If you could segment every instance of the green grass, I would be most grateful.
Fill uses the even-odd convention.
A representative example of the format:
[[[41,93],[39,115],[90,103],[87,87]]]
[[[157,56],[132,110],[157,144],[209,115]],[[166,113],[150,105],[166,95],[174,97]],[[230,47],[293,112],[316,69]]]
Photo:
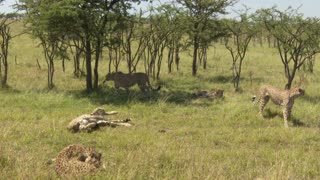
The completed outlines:
[[[62,72],[61,61],[57,60],[54,81],[56,88],[50,92],[46,88],[46,65],[41,53],[41,49],[37,48],[35,41],[24,35],[14,40],[11,46],[10,66],[8,83],[10,87],[0,91],[0,179],[58,179],[52,164],[48,163],[50,159],[55,158],[61,149],[71,144],[80,143],[94,148],[103,154],[103,163],[106,168],[89,178],[104,179],[254,179],[258,178],[269,179],[320,179],[320,161],[316,158],[320,156],[319,109],[320,68],[318,60],[313,74],[306,73],[307,81],[303,84],[307,95],[297,99],[293,109],[293,118],[297,125],[290,122],[290,128],[285,130],[280,107],[270,104],[267,107],[265,120],[258,116],[258,107],[252,106],[251,97],[262,84],[270,84],[282,88],[286,82],[282,71],[283,69],[276,50],[265,47],[251,47],[244,62],[241,84],[243,93],[235,93],[231,81],[231,59],[224,47],[217,45],[216,50],[210,49],[208,56],[209,64],[207,71],[200,68],[197,77],[191,77],[191,61],[190,52],[183,52],[181,59],[181,71],[168,74],[164,63],[161,75],[162,91],[151,95],[150,99],[146,99],[139,91],[137,87],[133,88],[128,96],[123,90],[118,94],[114,93],[113,84],[109,82],[101,86],[98,92],[88,94],[84,92],[85,79],[72,78],[72,62],[67,62],[66,72]],[[133,118],[134,127],[103,128],[91,133],[71,133],[66,130],[67,124],[74,118],[82,114],[91,112],[96,107],[119,111],[118,115],[112,117],[121,119],[129,117]],[[222,100],[191,99],[190,94],[198,90],[220,88],[225,90],[225,96]],[[107,58],[100,65],[100,78],[102,82],[107,67]],[[38,57],[43,69],[38,69],[35,62]],[[17,65],[13,60],[17,55]],[[301,70],[298,75],[305,74]],[[253,74],[251,81],[249,74]]]

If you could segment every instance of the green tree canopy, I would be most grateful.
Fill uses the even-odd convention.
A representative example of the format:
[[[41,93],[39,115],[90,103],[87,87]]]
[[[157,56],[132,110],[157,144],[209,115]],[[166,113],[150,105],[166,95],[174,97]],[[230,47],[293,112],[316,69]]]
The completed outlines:
[[[196,76],[197,70],[197,64],[200,46],[204,42],[202,41],[207,41],[206,36],[207,33],[211,33],[214,31],[207,32],[209,25],[210,20],[216,19],[219,14],[226,14],[226,7],[230,6],[236,2],[236,0],[177,0],[177,2],[187,9],[189,13],[189,36],[192,40],[193,48],[193,53],[192,74]]]
[[[225,38],[225,46],[231,54],[232,60],[233,82],[234,87],[236,91],[239,90],[239,87],[243,61],[246,55],[248,48],[250,42],[252,38],[257,32],[256,26],[254,21],[253,20],[252,15],[248,15],[246,11],[245,13],[240,13],[239,17],[237,19],[231,20],[227,20],[225,21],[227,28],[227,30],[230,36]]]
[[[98,88],[98,73],[99,61],[107,32],[107,24],[111,22],[115,22],[110,14],[126,14],[134,2],[140,2],[140,0],[35,0],[20,0],[19,9],[25,10],[26,14],[26,23],[33,34],[37,37],[45,35],[51,40],[56,40],[60,41],[74,37],[81,40],[84,45],[84,49],[86,61],[86,87],[88,91]],[[94,52],[94,67],[93,69],[94,81],[92,81],[92,58]]]
[[[257,13],[261,23],[263,23],[268,31],[269,31],[276,40],[277,46],[281,61],[284,67],[284,71],[287,82],[285,86],[286,89],[290,89],[297,70],[310,58],[316,54],[320,52],[320,26],[318,18],[304,18],[303,15],[298,13],[297,10],[290,8],[284,11],[280,11],[275,7],[272,8],[259,10]]]

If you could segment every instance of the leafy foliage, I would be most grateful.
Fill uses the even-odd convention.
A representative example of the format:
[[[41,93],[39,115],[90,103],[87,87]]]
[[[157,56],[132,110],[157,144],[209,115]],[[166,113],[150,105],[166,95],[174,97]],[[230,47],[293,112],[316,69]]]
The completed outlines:
[[[19,7],[21,10],[25,10],[27,16],[26,21],[32,33],[36,37],[40,37],[41,41],[49,41],[52,47],[60,43],[69,43],[67,42],[63,42],[65,39],[70,40],[75,37],[77,41],[80,39],[83,46],[77,46],[79,47],[83,47],[82,51],[85,53],[86,61],[86,86],[88,91],[98,88],[98,80],[99,76],[98,71],[101,52],[105,41],[107,23],[113,22],[108,16],[113,13],[118,14],[126,14],[131,7],[131,2],[140,2],[140,0],[133,0],[129,1],[121,0],[114,0],[110,1],[104,0],[97,0],[93,1],[83,0],[61,0],[57,1],[49,0],[40,0],[36,1],[30,0],[21,0]],[[94,79],[92,83],[92,68],[91,61],[93,52],[94,54],[94,58],[93,75]],[[67,50],[64,48],[56,47],[52,49],[59,50],[57,49]],[[44,48],[45,52],[51,48]],[[53,65],[53,58],[51,61],[51,68]],[[59,55],[59,51],[53,53]]]
[[[251,41],[252,37],[254,37],[257,32],[255,23],[252,18],[252,14],[250,17],[247,13],[243,13],[239,15],[240,19],[241,20],[228,20],[224,21],[226,22],[227,29],[230,35],[230,37],[225,37],[225,46],[231,54],[232,60],[233,83],[235,90],[237,91],[239,90],[239,86],[243,61],[246,55],[250,41]]]
[[[287,82],[285,86],[286,89],[290,89],[293,80],[295,76],[297,70],[309,59],[316,54],[320,52],[320,38],[319,18],[305,18],[294,9],[289,8],[285,11],[277,10],[275,7],[270,9],[263,9],[258,12],[260,20],[265,26],[269,32],[273,35],[276,40],[277,44],[277,48],[284,68],[284,72],[287,79]]]
[[[206,50],[209,46],[208,42],[216,39],[222,35],[216,33],[217,28],[222,28],[219,26],[209,29],[212,20],[216,20],[217,16],[221,14],[226,14],[225,8],[233,4],[236,0],[199,0],[201,1],[195,0],[178,0],[176,1],[185,7],[188,11],[188,33],[193,45],[193,55],[192,72],[193,76],[197,74],[197,63],[199,54],[204,52],[206,57]],[[210,33],[216,34],[216,36],[206,36]]]

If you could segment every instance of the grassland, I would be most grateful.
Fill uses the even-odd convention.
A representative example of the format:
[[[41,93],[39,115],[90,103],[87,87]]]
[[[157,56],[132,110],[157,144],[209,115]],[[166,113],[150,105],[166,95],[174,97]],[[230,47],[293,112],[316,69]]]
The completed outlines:
[[[60,65],[61,61],[57,60],[54,80],[56,88],[50,92],[46,88],[46,65],[40,50],[29,36],[24,35],[14,39],[11,48],[9,77],[8,81],[10,88],[0,91],[0,179],[58,179],[52,164],[48,163],[50,159],[55,158],[61,149],[71,144],[78,143],[93,147],[103,155],[104,168],[96,174],[86,178],[105,179],[274,179],[320,179],[320,173],[320,134],[319,129],[320,71],[319,60],[315,66],[315,72],[312,74],[301,71],[297,75],[305,75],[306,79],[303,83],[306,93],[304,97],[297,99],[293,111],[294,123],[290,122],[290,129],[284,129],[281,111],[279,107],[271,104],[267,106],[266,121],[259,117],[257,107],[252,106],[251,97],[261,85],[266,83],[284,88],[285,81],[283,69],[276,50],[267,47],[251,46],[244,64],[241,82],[243,93],[234,93],[231,81],[231,58],[223,46],[217,45],[215,50],[211,48],[208,55],[209,65],[207,70],[199,69],[199,74],[195,77],[191,76],[191,61],[190,52],[183,52],[181,59],[181,71],[168,74],[164,63],[161,75],[162,90],[147,101],[136,87],[128,95],[123,91],[118,94],[113,93],[112,83],[102,84],[98,92],[88,94],[84,92],[85,79],[72,78],[72,62],[66,62],[66,72],[63,72]],[[91,112],[95,107],[102,107],[108,110],[115,110],[121,112],[113,118],[133,117],[134,127],[103,128],[91,133],[71,133],[66,130],[66,125],[74,118],[82,114]],[[201,89],[215,89],[220,88],[225,90],[225,96],[222,100],[190,99],[190,94]],[[100,66],[101,82],[107,70],[107,59],[104,59]],[[39,59],[42,69],[37,68],[35,59]],[[21,27],[17,26],[13,29],[18,32]],[[17,64],[13,61],[17,55]]]

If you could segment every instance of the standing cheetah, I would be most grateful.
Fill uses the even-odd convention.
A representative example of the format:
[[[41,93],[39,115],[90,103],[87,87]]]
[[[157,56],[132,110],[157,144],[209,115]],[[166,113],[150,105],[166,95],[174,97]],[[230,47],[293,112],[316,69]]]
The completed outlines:
[[[269,85],[263,85],[259,90],[258,96],[257,100],[255,96],[252,98],[252,102],[259,103],[259,113],[263,118],[263,111],[266,105],[271,98],[272,102],[278,105],[282,106],[283,112],[284,124],[287,129],[288,127],[288,119],[290,119],[291,114],[291,110],[293,106],[295,98],[304,95],[304,90],[298,87],[292,88],[288,90],[281,90],[273,87]]]

